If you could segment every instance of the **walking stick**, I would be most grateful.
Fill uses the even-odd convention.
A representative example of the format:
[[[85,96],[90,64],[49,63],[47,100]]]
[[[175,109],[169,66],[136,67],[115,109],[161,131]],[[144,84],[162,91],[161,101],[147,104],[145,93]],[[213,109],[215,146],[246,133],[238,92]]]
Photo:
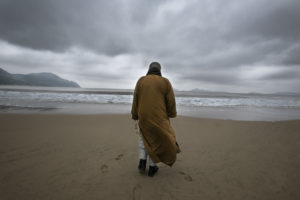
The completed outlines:
[[[135,126],[136,134],[139,135],[140,135],[140,129],[138,124],[138,120],[135,120]]]

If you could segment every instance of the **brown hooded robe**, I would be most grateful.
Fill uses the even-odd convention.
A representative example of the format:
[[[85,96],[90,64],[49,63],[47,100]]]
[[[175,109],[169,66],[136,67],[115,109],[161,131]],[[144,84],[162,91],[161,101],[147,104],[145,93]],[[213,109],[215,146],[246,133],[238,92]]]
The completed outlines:
[[[131,113],[134,120],[139,120],[139,124],[145,148],[154,163],[162,162],[170,166],[174,164],[176,160],[176,153],[181,152],[176,141],[175,133],[170,124],[169,117],[171,118],[176,117],[176,107],[175,98],[172,86],[168,79],[165,78],[158,75],[150,74],[151,75],[144,76],[139,79],[136,85]]]

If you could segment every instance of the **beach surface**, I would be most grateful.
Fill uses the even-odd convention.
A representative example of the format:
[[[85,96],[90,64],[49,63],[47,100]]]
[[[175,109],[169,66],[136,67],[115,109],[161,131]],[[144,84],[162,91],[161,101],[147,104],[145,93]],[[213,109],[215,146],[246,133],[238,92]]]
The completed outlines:
[[[158,164],[160,169],[156,175],[152,178],[139,174],[137,169],[138,161],[138,137],[134,128],[134,122],[128,114],[82,115],[32,114],[0,114],[0,200],[17,199],[53,199],[57,200],[80,199],[150,199],[206,199],[227,200],[254,199],[273,200],[277,199],[292,200],[300,199],[300,120],[273,122],[239,121],[196,118],[188,117],[180,117],[170,120],[176,133],[178,142],[182,150],[172,168],[162,164]]]

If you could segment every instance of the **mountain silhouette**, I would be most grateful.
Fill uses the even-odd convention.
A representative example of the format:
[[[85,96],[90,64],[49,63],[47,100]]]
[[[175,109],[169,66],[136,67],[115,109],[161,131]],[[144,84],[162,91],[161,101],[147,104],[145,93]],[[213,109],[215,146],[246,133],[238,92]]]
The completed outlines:
[[[52,73],[48,73],[44,72],[40,73],[20,74],[11,74],[1,68],[0,69],[0,85],[16,85],[37,86],[58,87],[74,87],[79,88],[80,86],[75,82],[60,78],[60,77]]]

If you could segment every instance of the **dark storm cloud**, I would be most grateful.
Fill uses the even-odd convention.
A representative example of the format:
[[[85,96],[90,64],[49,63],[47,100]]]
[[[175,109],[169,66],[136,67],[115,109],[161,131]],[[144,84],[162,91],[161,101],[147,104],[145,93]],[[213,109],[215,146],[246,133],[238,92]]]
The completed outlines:
[[[286,51],[283,56],[284,56],[282,60],[282,64],[290,66],[290,65],[294,66],[296,65],[300,65],[300,43],[297,44],[286,50]]]
[[[81,46],[91,48],[109,54],[117,54],[126,52],[130,47],[127,39],[123,14],[124,16],[124,10],[115,8],[122,7],[121,1],[105,1],[89,0],[85,1],[75,0],[62,1],[58,0],[48,1],[31,0],[25,1],[19,1],[5,0],[0,2],[0,28],[1,30],[0,37],[12,43],[35,49],[44,49],[56,51],[62,51],[74,46]]]
[[[240,80],[235,76],[231,73],[222,72],[216,73],[207,72],[203,73],[199,72],[201,73],[188,74],[186,75],[180,75],[180,78],[184,80],[192,80],[196,81],[212,83],[224,84],[234,84],[239,83]]]
[[[0,2],[0,18],[1,38],[6,40],[12,43],[32,48],[41,49],[52,49],[56,50],[64,48],[63,47],[71,44],[68,35],[62,34],[65,32],[63,24],[63,19],[60,20],[58,6],[51,1],[39,1],[35,0],[23,1],[16,1],[4,0]]]
[[[300,81],[295,75],[300,72],[300,11],[300,0],[249,0],[241,1],[237,0],[223,1],[212,0],[208,1],[160,0],[114,0],[110,1],[102,0],[28,0],[24,1],[10,0],[1,0],[0,5],[0,41],[5,41],[28,53],[19,53],[16,57],[0,53],[1,62],[16,69],[20,66],[32,67],[44,65],[52,70],[64,70],[64,74],[73,72],[74,76],[98,81],[107,79],[124,80],[124,73],[140,73],[136,76],[142,75],[146,72],[148,64],[154,60],[160,61],[163,67],[163,72],[176,80],[177,83],[184,82],[188,84],[184,88],[194,88],[194,83],[208,83],[202,86],[217,90],[225,86],[233,91],[237,84],[242,85],[244,89],[248,91],[257,89],[256,80],[272,81],[294,79],[290,83],[286,83],[287,90]],[[275,88],[260,88],[265,91],[277,90]],[[86,73],[78,73],[81,67],[86,69]],[[285,66],[291,70],[282,70]],[[130,78],[137,78],[131,74]]]
[[[275,39],[288,40],[285,42],[291,42],[300,39],[300,29],[299,22],[300,12],[299,14],[300,6],[300,2],[297,0],[289,0],[287,1],[277,0],[274,1],[250,1],[246,2],[241,11],[234,12],[231,18],[233,21],[230,28],[235,28],[230,34],[231,36],[243,38],[251,37],[255,37],[262,40]],[[238,20],[234,20],[234,18],[238,18]]]
[[[299,79],[300,75],[300,74],[299,70],[295,69],[289,69],[285,70],[281,70],[280,72],[275,72],[270,74],[263,77],[261,78],[264,80],[295,80]]]

